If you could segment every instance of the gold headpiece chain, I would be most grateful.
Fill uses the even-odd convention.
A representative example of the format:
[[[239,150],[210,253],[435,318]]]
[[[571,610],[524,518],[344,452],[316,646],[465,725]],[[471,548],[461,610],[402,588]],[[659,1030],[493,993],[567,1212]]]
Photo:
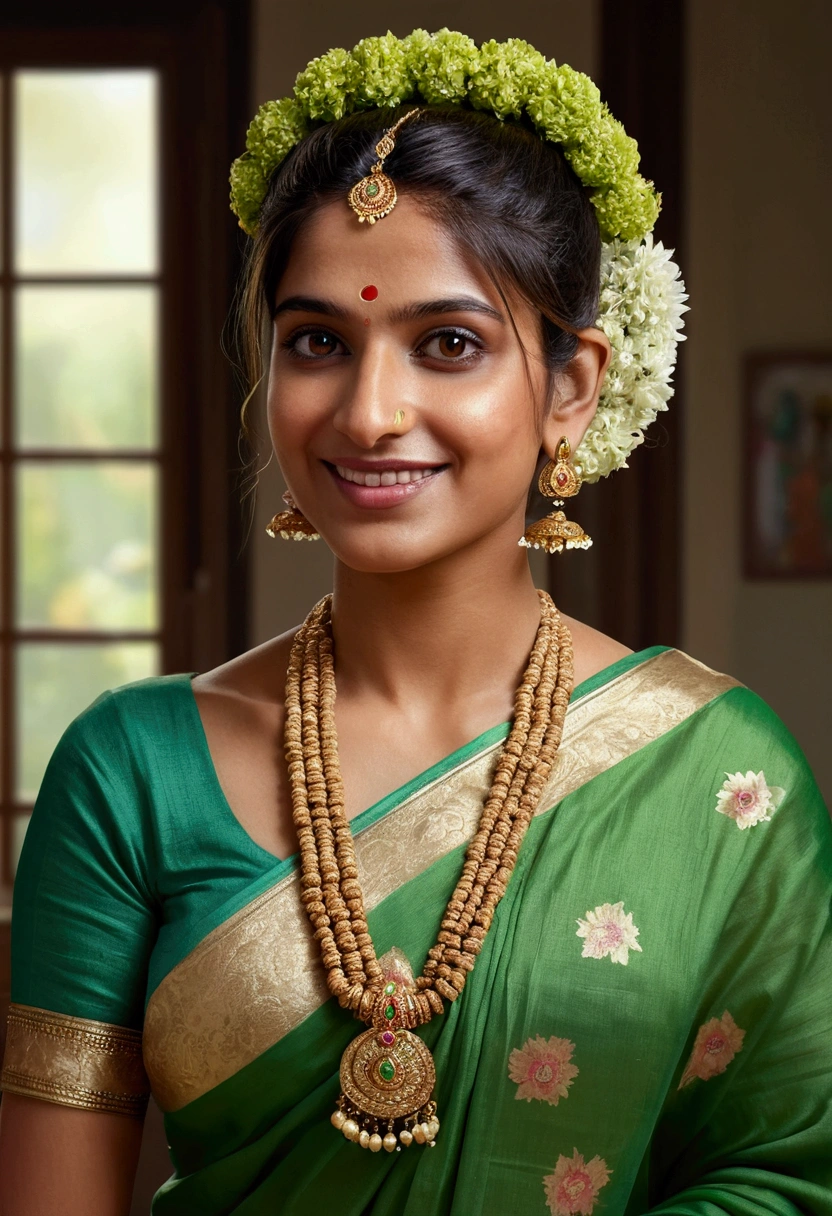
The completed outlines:
[[[394,183],[383,171],[384,160],[394,151],[396,135],[404,123],[422,112],[422,107],[416,107],[405,114],[395,124],[385,131],[375,148],[378,159],[370,173],[355,184],[349,192],[348,203],[362,224],[365,220],[371,225],[391,212],[397,203],[397,193]]]

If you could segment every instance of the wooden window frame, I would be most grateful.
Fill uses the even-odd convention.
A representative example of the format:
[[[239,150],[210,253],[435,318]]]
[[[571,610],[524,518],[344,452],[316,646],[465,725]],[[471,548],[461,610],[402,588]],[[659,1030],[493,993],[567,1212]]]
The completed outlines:
[[[122,14],[100,3],[57,4],[46,0],[33,16],[30,5],[12,4],[0,23],[0,70],[8,83],[10,71],[29,68],[151,68],[160,74],[160,275],[121,278],[160,283],[159,465],[161,469],[159,559],[161,671],[205,671],[245,649],[246,642],[247,575],[239,492],[239,391],[220,342],[239,270],[243,241],[227,206],[229,163],[243,146],[249,111],[248,86],[249,4],[226,2],[145,3],[138,12]],[[15,555],[11,508],[12,423],[13,383],[11,316],[0,318],[0,408],[2,479],[0,510],[3,611],[0,623],[0,827],[6,871],[0,878],[0,894],[10,888],[9,862],[13,816],[31,809],[14,801],[15,695],[12,650],[17,640],[129,640],[130,634],[15,629],[13,596]],[[1,166],[6,203],[11,189],[11,111],[3,105],[5,164]],[[10,208],[3,206],[3,287],[12,278]],[[100,459],[148,459],[148,453],[110,451],[89,454]],[[48,457],[74,460],[72,451]]]

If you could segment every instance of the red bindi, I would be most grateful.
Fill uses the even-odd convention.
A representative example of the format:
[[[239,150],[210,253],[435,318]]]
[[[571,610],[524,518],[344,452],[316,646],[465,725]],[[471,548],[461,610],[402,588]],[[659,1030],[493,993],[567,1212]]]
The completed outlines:
[[[363,301],[370,302],[376,300],[379,293],[378,288],[374,285],[370,284],[363,287],[360,292],[360,297]]]

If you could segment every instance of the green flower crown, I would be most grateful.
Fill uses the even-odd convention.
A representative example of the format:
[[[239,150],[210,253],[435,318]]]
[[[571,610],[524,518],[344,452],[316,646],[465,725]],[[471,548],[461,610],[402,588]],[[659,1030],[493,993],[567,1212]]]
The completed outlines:
[[[638,146],[601,100],[599,90],[589,77],[565,65],[556,65],[523,40],[488,41],[479,48],[467,35],[444,29],[432,35],[421,29],[402,39],[390,34],[362,39],[352,51],[336,48],[311,61],[296,79],[293,96],[263,104],[248,129],[245,153],[234,162],[231,172],[231,206],[245,232],[254,236],[271,174],[291,149],[316,127],[360,110],[395,107],[408,102],[431,105],[456,104],[489,111],[500,120],[527,116],[541,137],[558,144],[581,182],[590,189],[603,241],[642,239],[654,228],[661,196],[640,174]]]
[[[660,194],[639,173],[638,146],[609,111],[591,78],[565,65],[558,66],[522,40],[490,41],[478,48],[468,36],[444,29],[433,35],[418,29],[402,40],[391,34],[363,39],[352,51],[334,49],[309,63],[296,79],[294,96],[263,104],[248,130],[246,152],[234,162],[231,172],[231,205],[245,231],[254,236],[270,176],[290,150],[316,127],[359,110],[393,108],[409,101],[428,106],[454,104],[490,111],[498,120],[528,118],[542,137],[558,144],[582,183],[590,189],[603,243],[598,324],[610,341],[612,356],[595,415],[575,455],[575,466],[589,483],[627,465],[627,456],[644,440],[644,431],[672,397],[672,378],[687,296],[679,271],[669,252],[650,236],[660,207]]]

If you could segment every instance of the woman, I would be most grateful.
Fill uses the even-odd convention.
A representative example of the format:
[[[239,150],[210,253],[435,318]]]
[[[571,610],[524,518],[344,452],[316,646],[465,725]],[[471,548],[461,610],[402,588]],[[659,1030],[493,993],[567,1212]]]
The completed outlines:
[[[325,1203],[346,1214],[661,1213],[832,1213],[828,890],[832,859],[829,822],[799,749],[771,712],[738,683],[662,646],[636,654],[557,611],[533,586],[522,544],[557,550],[589,541],[561,511],[523,532],[526,495],[542,456],[541,487],[553,498],[619,466],[665,399],[682,296],[672,267],[647,238],[658,204],[629,142],[585,79],[515,41],[477,48],[461,35],[416,33],[325,55],[298,78],[295,99],[263,107],[232,177],[236,213],[255,238],[245,307],[254,359],[263,315],[272,323],[268,408],[271,438],[292,496],[271,531],[296,539],[322,536],[335,554],[334,599],[317,607],[303,626],[203,675],[162,677],[106,694],[70,727],[50,763],[26,843],[15,897],[13,985],[0,1158],[0,1214],[126,1212],[148,1078],[165,1115],[175,1173],[155,1199],[154,1213],[317,1213]]]

